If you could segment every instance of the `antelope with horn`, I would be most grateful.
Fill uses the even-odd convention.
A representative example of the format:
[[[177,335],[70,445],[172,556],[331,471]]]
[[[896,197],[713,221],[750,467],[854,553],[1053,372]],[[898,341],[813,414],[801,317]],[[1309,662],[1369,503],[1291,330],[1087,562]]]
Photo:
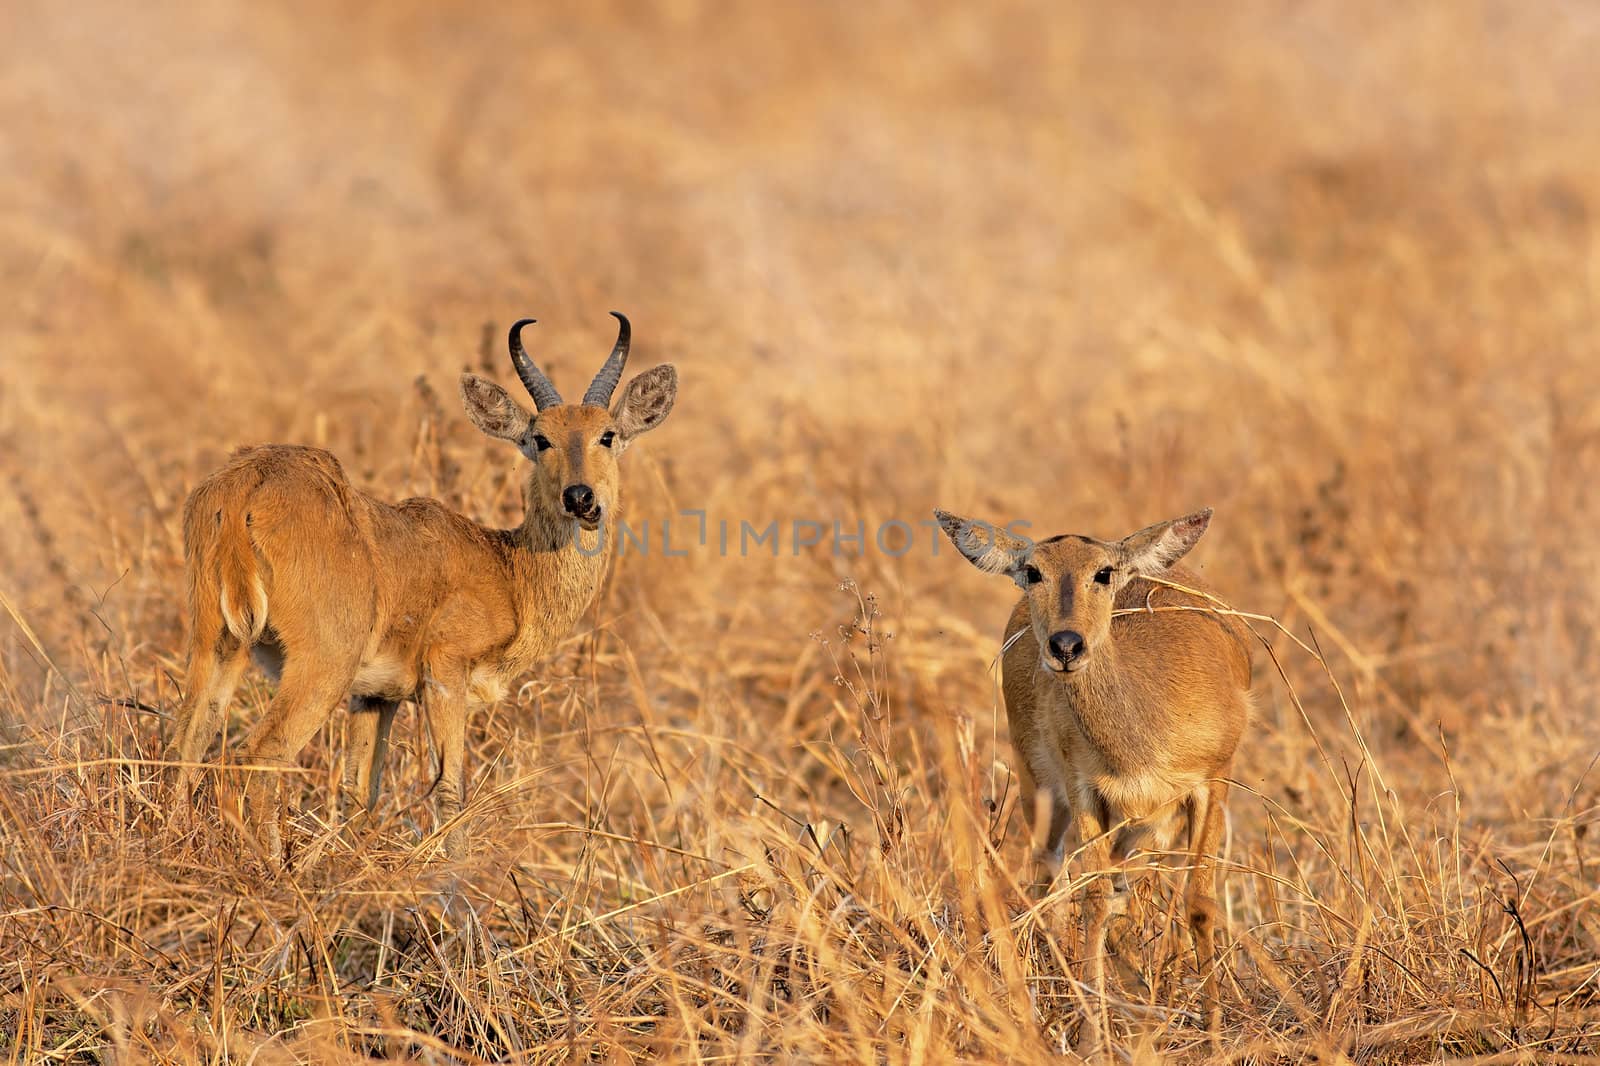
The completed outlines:
[[[1208,1026],[1217,1027],[1215,928],[1219,922],[1213,862],[1224,822],[1228,771],[1249,717],[1251,673],[1249,632],[1235,616],[1220,612],[1197,577],[1179,564],[1211,522],[1209,509],[1148,527],[1116,542],[1066,534],[1034,543],[990,524],[936,510],[936,518],[959,551],[980,570],[1010,577],[1024,593],[1006,622],[1001,684],[1021,783],[1022,809],[1033,814],[1041,882],[1053,881],[1069,853],[1081,851],[1088,883],[1084,912],[1086,950],[1100,1003],[1080,1029],[1079,1049],[1097,1048],[1104,1026],[1104,960],[1109,920],[1126,909],[1129,888],[1125,868],[1137,849],[1166,850],[1186,831],[1188,856],[1185,911],[1199,966]]]
[[[194,769],[217,733],[233,693],[252,657],[279,684],[267,711],[245,742],[242,763],[269,771],[287,769],[341,701],[350,700],[344,790],[370,810],[377,802],[390,727],[400,700],[417,700],[425,714],[439,763],[434,799],[448,857],[462,857],[467,835],[459,817],[463,802],[465,731],[468,707],[497,700],[507,683],[566,637],[602,582],[610,549],[603,527],[618,509],[619,458],[640,435],[660,425],[674,407],[678,380],[673,366],[659,365],[633,378],[612,404],[628,356],[631,330],[623,314],[612,312],[621,324],[615,347],[578,404],[568,404],[522,348],[521,334],[532,318],[515,322],[508,335],[511,359],[536,408],[532,414],[495,382],[467,372],[460,377],[460,394],[470,418],[484,434],[515,444],[530,462],[523,480],[524,519],[515,529],[486,528],[428,497],[388,504],[352,486],[332,453],[307,446],[267,445],[242,449],[191,493],[184,509],[184,542],[191,628],[185,689],[170,757],[179,764],[177,798],[191,801]],[[244,789],[249,823],[268,857],[281,863],[282,772],[255,772]]]

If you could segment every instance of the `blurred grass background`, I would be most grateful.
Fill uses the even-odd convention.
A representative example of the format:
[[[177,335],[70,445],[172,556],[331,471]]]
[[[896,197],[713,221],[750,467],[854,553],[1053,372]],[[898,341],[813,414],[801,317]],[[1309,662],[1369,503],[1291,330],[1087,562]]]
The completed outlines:
[[[999,818],[1010,757],[990,667],[1013,591],[918,536],[912,551],[718,553],[621,558],[588,627],[473,728],[474,860],[447,869],[430,842],[426,733],[406,710],[377,839],[347,846],[324,831],[341,718],[305,754],[297,865],[280,879],[252,876],[232,832],[212,818],[174,839],[153,778],[164,718],[99,696],[168,709],[181,671],[181,500],[235,445],[272,440],[323,444],[379,497],[436,494],[483,522],[515,521],[517,459],[470,428],[454,397],[459,370],[508,374],[503,327],[531,313],[530,348],[564,391],[580,389],[608,350],[612,307],[634,319],[636,367],[672,360],[684,382],[675,415],[626,459],[626,516],[635,526],[703,508],[713,523],[922,521],[934,507],[1108,537],[1208,504],[1218,517],[1194,558],[1226,597],[1323,649],[1329,668],[1264,626],[1300,707],[1265,652],[1257,660],[1259,718],[1236,762],[1229,877],[1229,1025],[1217,1047],[1182,1017],[1194,994],[1159,894],[1144,911],[1146,989],[1126,989],[1119,1048],[1137,1060],[1557,1061],[1599,1048],[1596,856],[1600,578],[1600,368],[1596,347],[1600,12],[1588,4],[863,5],[551,4],[497,12],[452,4],[19,4],[0,38],[0,465],[0,755],[1,1051],[16,1062],[408,1054],[434,1060],[646,1057],[1017,1061],[1060,1049],[1082,1009],[1067,899],[1028,912],[1010,890],[1026,831]],[[236,734],[271,694],[257,678],[238,702]]]

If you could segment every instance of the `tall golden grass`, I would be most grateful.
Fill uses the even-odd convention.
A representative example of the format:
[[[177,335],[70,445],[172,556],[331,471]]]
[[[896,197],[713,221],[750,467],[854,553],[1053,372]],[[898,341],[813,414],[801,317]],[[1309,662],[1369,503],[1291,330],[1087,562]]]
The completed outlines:
[[[1259,615],[1258,717],[1237,758],[1225,881],[1225,1027],[1213,1043],[1195,1021],[1196,983],[1163,876],[1135,913],[1138,975],[1114,988],[1115,1053],[1132,1062],[1561,1062],[1600,1052],[1600,857],[1587,830],[1600,812],[1600,366],[1595,305],[1600,295],[1600,20],[1589,5],[1307,3],[1212,5],[543,5],[513,12],[421,3],[213,6],[18,3],[0,40],[0,478],[0,1058],[10,1062],[570,1061],[1031,1061],[1063,1053],[1086,1005],[1070,884],[1037,906],[1015,890],[1027,851],[992,665],[1011,592],[932,543],[872,532],[939,507],[1107,537],[1207,504],[1218,517],[1194,558],[1236,609]],[[302,757],[291,869],[265,876],[209,796],[191,825],[166,806],[156,765],[182,673],[180,504],[234,445],[271,440],[325,444],[378,495],[435,494],[484,522],[516,519],[515,456],[473,432],[453,398],[463,366],[510,380],[500,332],[515,315],[538,316],[529,341],[563,390],[579,389],[607,349],[611,307],[633,316],[636,362],[675,361],[684,383],[673,419],[626,458],[626,516],[655,542],[618,560],[589,625],[472,727],[472,859],[446,865],[428,812],[429,750],[414,710],[404,712],[374,833],[345,843],[329,822],[342,751],[339,715]],[[259,677],[247,683],[228,730],[237,739],[271,695]],[[786,530],[780,553],[737,551],[739,523]],[[826,524],[821,545],[793,550],[795,520]],[[870,539],[832,552],[833,522]]]

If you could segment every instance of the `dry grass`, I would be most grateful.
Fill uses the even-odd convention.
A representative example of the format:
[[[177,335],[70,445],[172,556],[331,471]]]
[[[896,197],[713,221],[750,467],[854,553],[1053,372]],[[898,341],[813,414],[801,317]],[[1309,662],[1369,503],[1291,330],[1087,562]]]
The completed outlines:
[[[1599,769],[1600,735],[1600,233],[1600,20],[1590,5],[1307,3],[1006,8],[547,5],[512,16],[415,3],[223,7],[22,2],[0,38],[0,269],[8,299],[0,356],[0,1060],[13,1061],[643,1060],[1025,1061],[1060,1052],[1084,1008],[1069,892],[1031,909],[1014,892],[1024,829],[1006,818],[1009,752],[990,668],[1011,593],[918,534],[913,550],[722,555],[714,545],[620,559],[589,627],[472,728],[472,861],[444,864],[429,813],[426,733],[407,709],[376,835],[344,844],[325,823],[342,749],[338,716],[304,755],[291,871],[263,878],[211,805],[189,826],[164,811],[155,767],[181,667],[179,507],[186,491],[236,444],[274,439],[325,444],[379,494],[436,493],[481,520],[513,520],[512,455],[473,432],[453,400],[456,371],[481,364],[508,380],[498,334],[513,315],[537,314],[533,345],[570,393],[605,354],[612,306],[634,317],[637,362],[676,361],[684,388],[673,420],[627,457],[627,509],[634,523],[701,508],[715,521],[919,522],[936,506],[1108,536],[1208,503],[1219,515],[1196,559],[1239,610],[1276,617],[1257,667],[1260,715],[1237,760],[1227,880],[1226,1029],[1214,1048],[1190,1018],[1197,988],[1162,889],[1139,910],[1142,983],[1118,990],[1116,1049],[1136,1062],[1565,1061],[1600,1051]],[[230,729],[253,722],[270,692],[249,683]]]

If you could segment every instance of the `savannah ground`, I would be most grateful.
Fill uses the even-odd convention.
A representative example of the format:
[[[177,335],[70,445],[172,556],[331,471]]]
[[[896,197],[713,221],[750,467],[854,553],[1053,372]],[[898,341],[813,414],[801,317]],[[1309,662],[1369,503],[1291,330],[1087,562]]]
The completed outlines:
[[[409,2],[307,6],[23,3],[0,35],[0,594],[0,1060],[15,1062],[491,1060],[1019,1062],[1061,1053],[1085,1006],[1070,889],[1032,907],[1015,890],[1026,852],[992,663],[1014,590],[933,544],[932,507],[1108,537],[1209,504],[1218,515],[1192,559],[1258,630],[1257,717],[1236,759],[1226,879],[1225,1025],[1215,1046],[1192,1020],[1197,987],[1163,874],[1137,910],[1137,979],[1115,988],[1116,1051],[1136,1062],[1560,1062],[1600,1053],[1600,785],[1600,322],[1600,17],[1591,5],[1309,3],[1172,6],[546,5],[511,13]],[[683,376],[678,410],[625,458],[625,516],[652,541],[620,558],[588,621],[508,699],[473,718],[470,860],[446,864],[429,814],[430,753],[414,708],[402,710],[375,832],[348,843],[329,829],[343,714],[302,754],[289,871],[264,876],[209,793],[191,824],[165,805],[157,767],[182,675],[181,501],[238,444],[320,443],[380,497],[434,494],[483,522],[518,519],[515,452],[475,433],[454,394],[463,367],[512,383],[502,330],[525,313],[535,357],[573,395],[609,348],[612,307],[633,317],[636,368],[672,360]],[[253,676],[228,727],[235,741],[272,693]],[[740,554],[741,522],[782,536]]]

